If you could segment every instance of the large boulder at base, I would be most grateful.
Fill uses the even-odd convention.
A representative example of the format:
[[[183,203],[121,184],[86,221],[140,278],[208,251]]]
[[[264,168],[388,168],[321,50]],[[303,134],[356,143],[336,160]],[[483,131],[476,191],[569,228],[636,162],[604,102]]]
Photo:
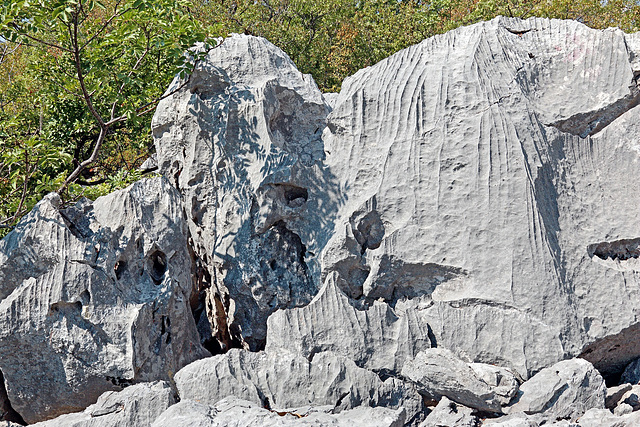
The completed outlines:
[[[51,420],[34,424],[32,425],[39,427],[148,427],[168,408],[175,403],[174,392],[166,382],[160,381],[152,383],[141,383],[126,388],[120,392],[107,392],[100,396],[95,404],[89,406],[83,412],[63,415]]]
[[[262,426],[267,427],[295,427],[299,426],[310,427],[403,427],[405,418],[405,412],[403,408],[395,410],[384,408],[360,407],[334,414],[311,410],[304,413],[275,411],[267,409],[258,404],[231,396],[223,399],[211,406],[189,400],[184,400],[165,411],[154,423],[151,427],[225,427],[229,426],[240,427]]]
[[[496,388],[490,385],[481,378],[486,375],[486,373],[457,358],[451,351],[443,348],[431,348],[421,352],[414,358],[406,362],[403,367],[401,373],[403,377],[415,383],[420,393],[430,400],[439,400],[444,397],[448,398],[463,405],[482,411],[502,413],[502,406],[507,404],[509,400],[504,398],[505,391],[496,394]],[[514,395],[518,387],[517,382],[513,381],[511,391],[506,392],[506,395]]]
[[[408,422],[419,419],[423,409],[422,399],[411,385],[394,378],[382,381],[377,374],[356,366],[354,362],[330,352],[316,353],[311,361],[299,355],[285,351],[256,353],[238,349],[233,349],[227,353],[200,360],[185,367],[175,375],[175,382],[181,399],[188,399],[212,405],[227,396],[235,396],[275,410],[284,410],[308,405],[317,406],[330,405],[336,412],[360,406],[396,408],[405,407]]]
[[[338,278],[335,273],[327,277],[318,295],[305,307],[277,311],[268,318],[267,351],[277,351],[278,348],[287,349],[307,357],[321,351],[332,351],[352,359],[358,366],[377,371],[399,372],[406,359],[412,359],[419,351],[431,347],[428,324],[420,320],[418,312],[411,310],[407,313],[397,312],[384,302],[376,302],[370,307],[361,310],[339,289],[337,282]]]
[[[572,359],[563,361],[542,370],[522,385],[513,403],[508,409],[509,413],[523,412],[527,414],[543,414],[546,419],[552,422],[565,419],[576,420],[588,410],[593,408],[600,409],[605,408],[606,387],[601,376],[590,363],[582,359]]]
[[[91,202],[85,199],[66,209],[61,209],[55,192],[45,197],[0,244],[0,358],[0,366],[11,406],[29,423],[49,419],[64,413],[83,410],[104,392],[142,381],[167,379],[185,365],[207,354],[200,344],[189,304],[192,289],[191,260],[187,246],[187,232],[178,192],[163,177],[140,181],[127,188]]]
[[[254,351],[263,348],[266,335],[266,319],[275,309],[301,306],[308,303],[318,291],[319,264],[316,258],[333,231],[332,220],[341,196],[334,178],[323,165],[325,154],[321,137],[329,110],[311,77],[300,73],[286,54],[263,38],[234,35],[224,40],[199,63],[187,82],[176,78],[169,89],[170,96],[160,102],[152,122],[159,172],[167,176],[180,191],[184,200],[192,247],[198,258],[199,288],[203,293],[199,329],[205,338],[205,344],[215,351],[241,344]]]
[[[500,17],[427,39],[345,79],[323,133],[327,166],[338,179],[346,201],[339,206],[333,235],[322,254],[323,275],[338,271],[348,296],[413,306],[431,326],[437,346],[447,347],[476,361],[515,368],[524,379],[557,361],[582,354],[606,374],[619,373],[629,361],[640,355],[637,297],[640,286],[640,232],[636,215],[640,199],[640,156],[640,98],[636,76],[640,71],[637,37],[615,29],[593,30],[578,22],[531,18],[525,21]]]

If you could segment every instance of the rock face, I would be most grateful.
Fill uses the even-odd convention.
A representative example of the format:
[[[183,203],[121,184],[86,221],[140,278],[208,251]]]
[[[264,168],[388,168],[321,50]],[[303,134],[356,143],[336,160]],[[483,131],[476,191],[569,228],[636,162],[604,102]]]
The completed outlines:
[[[375,303],[367,309],[358,309],[350,299],[337,287],[338,276],[334,273],[327,278],[324,285],[315,298],[306,307],[277,311],[268,320],[267,351],[275,351],[279,348],[291,350],[307,358],[318,352],[332,351],[350,358],[359,366],[376,371],[390,371],[399,373],[405,361],[414,357],[418,352],[431,346],[428,325],[420,319],[414,311],[396,313],[387,303]]]
[[[63,413],[81,410],[94,403],[100,394],[137,382],[167,378],[188,363],[206,355],[199,342],[189,303],[192,288],[191,261],[187,247],[186,229],[178,193],[163,177],[141,181],[128,188],[98,199],[93,203],[85,199],[66,209],[59,209],[59,198],[54,194],[45,197],[0,244],[0,285],[2,300],[0,304],[0,364],[8,397],[13,408],[29,423],[51,418]]]
[[[345,283],[344,292],[353,297],[407,305],[419,311],[434,333],[435,343],[478,361],[514,367],[524,378],[562,359],[581,354],[607,375],[619,371],[640,353],[636,300],[640,288],[637,213],[640,187],[627,185],[640,179],[638,137],[640,133],[637,76],[639,71],[637,35],[628,36],[617,30],[596,31],[573,21],[496,19],[425,40],[347,78],[343,84],[323,135],[327,156],[326,165],[339,180],[346,202],[339,206],[333,237],[322,252],[323,275],[335,271]]]
[[[337,202],[341,196],[329,170],[322,167],[325,154],[321,137],[329,110],[311,77],[302,75],[283,52],[264,39],[235,35],[223,41],[197,68],[185,86],[159,104],[152,124],[160,172],[171,179],[183,197],[194,252],[198,257],[201,290],[205,293],[199,326],[210,350],[219,350],[242,344],[252,350],[263,348],[266,335],[266,318],[276,309],[306,305],[318,291],[319,266],[317,256],[332,232],[332,217],[337,210]],[[176,78],[169,91],[185,83]]]

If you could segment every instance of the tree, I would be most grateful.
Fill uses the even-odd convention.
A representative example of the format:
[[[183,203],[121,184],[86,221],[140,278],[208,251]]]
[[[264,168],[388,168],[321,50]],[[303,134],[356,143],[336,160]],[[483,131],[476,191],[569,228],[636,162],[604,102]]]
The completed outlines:
[[[182,0],[28,0],[13,1],[3,0],[0,20],[1,51],[0,74],[15,76],[4,83],[0,131],[0,143],[4,153],[0,167],[1,184],[7,184],[2,194],[9,200],[2,210],[4,226],[11,226],[43,193],[55,189],[68,200],[87,192],[87,188],[124,177],[121,171],[132,172],[143,159],[151,140],[149,134],[150,114],[175,73],[189,74],[199,54],[184,55],[195,42],[205,40],[205,28],[189,16],[189,2]]]

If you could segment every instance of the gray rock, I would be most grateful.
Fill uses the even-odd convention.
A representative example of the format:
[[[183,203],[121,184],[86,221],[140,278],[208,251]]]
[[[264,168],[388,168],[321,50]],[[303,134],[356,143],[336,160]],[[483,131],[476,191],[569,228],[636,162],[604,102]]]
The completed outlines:
[[[268,330],[266,351],[276,351],[280,348],[289,350],[308,358],[317,352],[332,351],[353,360],[358,366],[375,371],[388,371],[399,372],[405,360],[413,358],[419,351],[430,347],[429,326],[420,320],[416,311],[396,312],[385,302],[376,302],[368,309],[361,309],[341,291],[337,283],[338,277],[335,273],[328,276],[317,296],[306,307],[278,311],[270,316],[267,323]]]
[[[522,411],[528,414],[542,413],[547,420],[552,421],[565,419],[575,420],[584,414],[587,410],[604,408],[606,391],[603,379],[590,363],[582,359],[572,359],[557,363],[549,368],[545,368],[521,385],[516,399],[512,405],[506,409],[509,413]]]
[[[624,370],[620,380],[621,383],[625,383],[636,384],[640,383],[640,358],[636,359],[627,365]]]
[[[464,406],[443,397],[438,404],[420,425],[420,427],[447,427],[451,426],[464,427],[475,427],[479,425],[479,418],[473,414],[473,409]]]
[[[152,124],[160,173],[168,177],[179,190],[184,201],[193,249],[198,258],[199,289],[204,295],[200,314],[199,329],[211,349],[218,350],[241,344],[252,350],[263,349],[266,336],[266,319],[274,310],[306,305],[318,291],[319,264],[316,258],[333,230],[332,218],[342,197],[334,177],[323,165],[324,145],[321,138],[329,108],[311,77],[300,73],[286,54],[262,38],[233,35],[208,54],[205,61],[200,62],[186,85],[159,103]],[[185,82],[176,77],[168,91],[175,91]]]
[[[509,370],[502,367],[480,363],[471,363],[469,366],[473,369],[478,377],[492,388],[496,395],[496,397],[502,406],[506,406],[511,401],[518,391],[520,383],[514,374]]]
[[[32,425],[39,427],[55,427],[59,426],[72,427],[148,427],[168,408],[175,403],[174,393],[168,384],[162,381],[138,384],[126,388],[120,392],[106,392],[99,397],[96,403],[89,406],[83,412],[63,415],[51,420],[37,423]]]
[[[476,361],[514,368],[524,378],[558,361],[582,354],[608,375],[621,371],[625,363],[640,355],[637,324],[638,253],[633,249],[638,235],[636,207],[640,198],[640,187],[627,185],[640,179],[638,140],[640,129],[637,85],[626,35],[618,30],[594,30],[574,21],[499,18],[427,39],[345,79],[323,134],[327,154],[326,165],[338,179],[346,200],[337,211],[334,234],[322,253],[323,276],[336,271],[344,281],[343,291],[350,297],[401,303],[419,312],[432,329],[438,347],[447,347]],[[601,340],[623,334],[616,342]]]
[[[625,415],[634,412],[634,407],[630,404],[626,403],[622,402],[624,403],[620,403],[618,406],[617,405],[613,411],[614,415],[619,416]]]
[[[595,408],[587,411],[579,420],[579,427],[635,427],[640,425],[640,412],[636,412],[620,416],[612,414],[609,410],[603,409],[595,409]]]
[[[623,384],[613,387],[607,388],[605,400],[605,408],[613,410],[619,402],[624,394],[632,389],[632,384]]]
[[[330,414],[312,411],[304,414],[279,412],[266,409],[256,403],[240,399],[232,396],[223,399],[212,406],[206,405],[189,400],[183,401],[171,407],[158,418],[151,427],[224,427],[228,426],[241,427],[257,426],[274,427],[314,426],[323,427],[403,427],[405,418],[404,409],[393,410],[384,408],[359,407],[336,414]]]
[[[413,359],[406,362],[402,369],[402,376],[414,382],[420,393],[429,399],[436,400],[446,397],[460,404],[483,411],[496,412],[502,412],[501,403],[502,399],[498,397],[494,389],[485,382],[469,364],[457,358],[451,351],[441,348],[432,348],[421,352]]]
[[[329,352],[316,353],[311,362],[299,355],[285,351],[271,353],[265,352],[256,353],[232,348],[228,353],[197,361],[180,370],[174,377],[181,399],[195,400],[212,406],[227,396],[235,396],[275,410],[284,410],[309,405],[314,406],[331,405],[336,412],[361,406],[396,408],[405,407],[409,421],[419,417],[422,410],[422,400],[414,388],[392,377],[383,382],[375,373],[358,367],[350,360]]]
[[[0,244],[0,285],[4,298],[0,303],[0,363],[8,397],[14,409],[29,423],[84,409],[106,391],[115,390],[136,382],[168,379],[183,366],[207,354],[200,344],[189,304],[192,289],[191,264],[179,194],[163,177],[140,181],[125,189],[97,199],[94,203],[84,199],[67,209],[59,209],[59,197],[53,193],[45,197]]]
[[[496,418],[490,418],[483,421],[482,425],[485,426],[485,425],[495,427],[539,427],[544,420],[539,414],[529,415],[522,412],[518,412]],[[545,426],[549,424],[545,422]]]

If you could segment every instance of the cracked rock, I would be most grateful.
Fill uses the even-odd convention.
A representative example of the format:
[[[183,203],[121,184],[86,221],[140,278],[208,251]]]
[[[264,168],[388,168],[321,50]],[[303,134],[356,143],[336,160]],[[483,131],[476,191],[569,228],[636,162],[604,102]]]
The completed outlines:
[[[14,410],[28,423],[45,420],[65,413],[82,410],[92,403],[105,391],[116,390],[136,382],[167,379],[185,365],[207,354],[200,345],[189,303],[192,287],[190,259],[186,243],[186,230],[179,195],[163,177],[140,181],[125,189],[100,198],[93,202],[83,199],[72,207],[60,209],[58,196],[53,193],[45,197],[0,244],[0,271],[9,271],[13,263],[29,262],[36,266],[29,275],[19,269],[3,279],[0,285],[6,296],[0,303],[0,364],[8,397]]]

